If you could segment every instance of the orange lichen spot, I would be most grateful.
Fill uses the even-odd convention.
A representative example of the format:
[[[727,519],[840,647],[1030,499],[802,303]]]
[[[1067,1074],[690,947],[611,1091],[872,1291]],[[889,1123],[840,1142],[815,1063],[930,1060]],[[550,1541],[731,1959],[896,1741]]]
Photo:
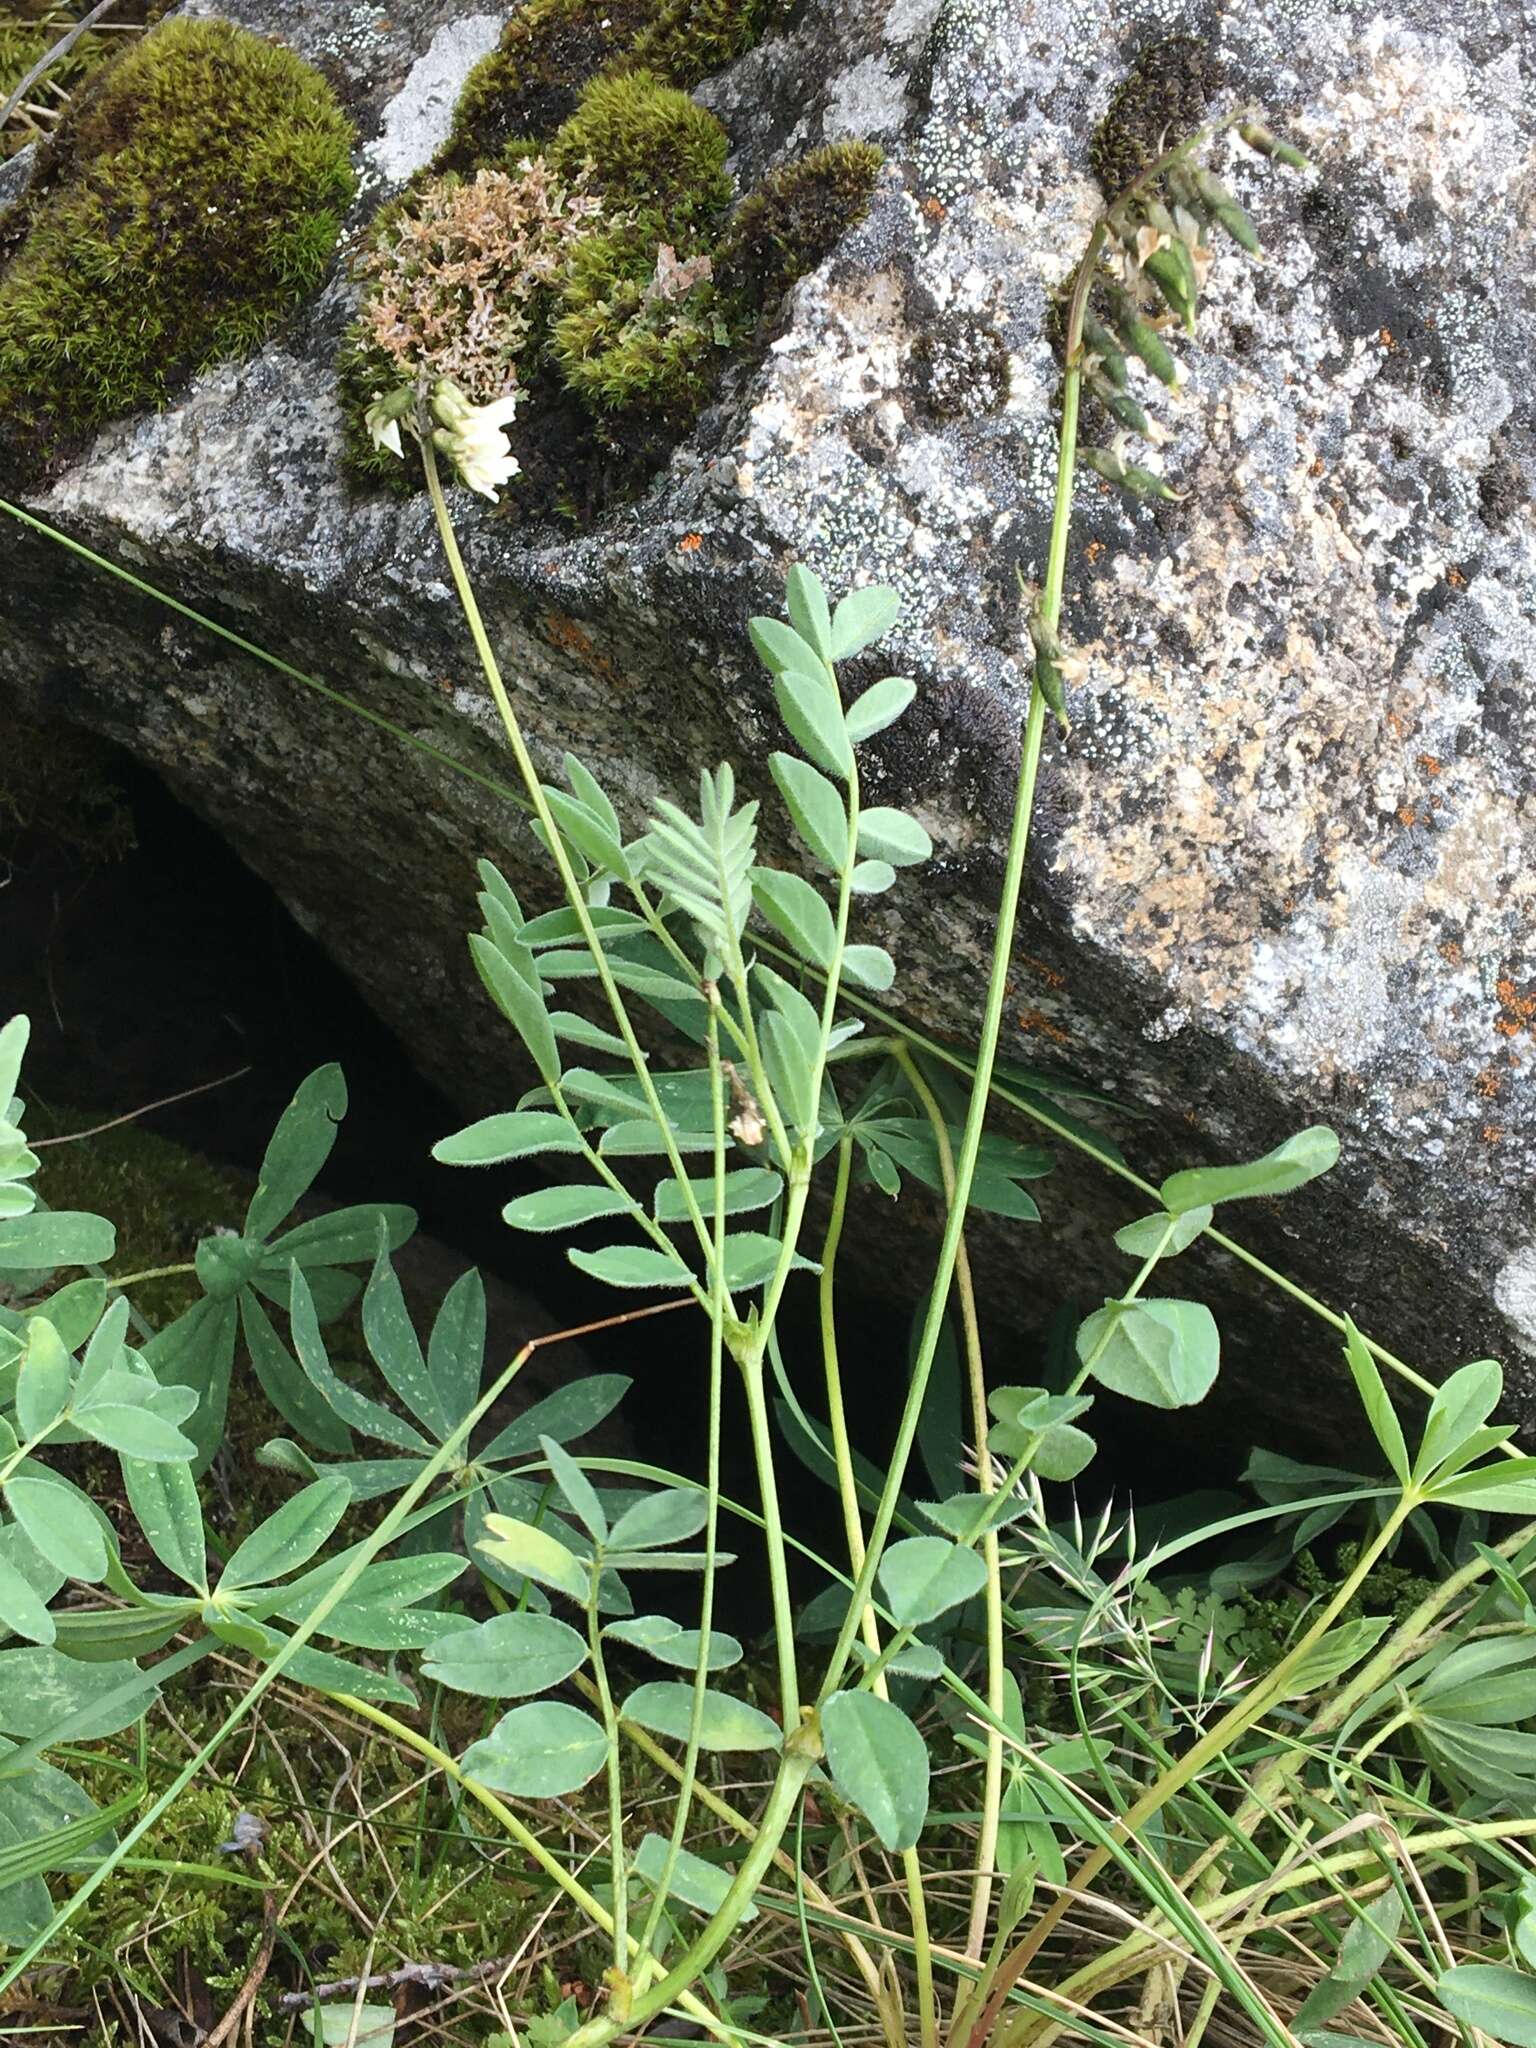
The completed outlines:
[[[1451,565],[1446,572],[1446,580],[1454,588],[1460,589],[1466,587],[1467,578],[1464,572],[1455,565]]]
[[[1503,1128],[1493,1124],[1487,1124],[1482,1127],[1480,1135],[1484,1143],[1492,1147],[1500,1143],[1504,1134]]]
[[[1495,992],[1501,1012],[1494,1022],[1494,1030],[1502,1037],[1512,1039],[1527,1031],[1536,1039],[1536,993],[1522,993],[1511,976],[1504,974],[1496,981]]]
[[[1388,327],[1384,326],[1378,332],[1378,339],[1383,349],[1389,353],[1395,352],[1398,347],[1398,343],[1394,335]]]
[[[1459,968],[1464,964],[1463,950],[1459,943],[1453,940],[1448,940],[1440,945],[1437,950],[1442,958],[1452,967]]]
[[[1086,558],[1090,565],[1095,565],[1105,550],[1105,543],[1096,538],[1088,541],[1084,550]]]
[[[1038,1009],[1030,1009],[1019,1013],[1016,1020],[1020,1030],[1028,1034],[1041,1036],[1054,1043],[1065,1046],[1070,1042],[1069,1034]]]
[[[937,196],[931,195],[921,200],[920,211],[929,222],[939,223],[947,218],[947,208]]]
[[[1388,728],[1395,737],[1405,738],[1412,729],[1411,724],[1399,713],[1394,710],[1388,710],[1385,721]]]
[[[1016,957],[1051,988],[1060,989],[1065,986],[1065,977],[1047,963],[1033,956],[1019,953]]]
[[[702,535],[696,532],[690,532],[683,535],[677,544],[678,552],[689,553],[697,552],[702,545]]]
[[[1309,467],[1309,475],[1315,478],[1323,475],[1325,471],[1325,464],[1323,458],[1318,454],[1313,460]]]
[[[591,637],[577,621],[563,613],[552,611],[545,616],[545,632],[552,645],[571,656],[591,673],[618,688],[625,688],[625,678],[612,660],[597,651]]]
[[[1474,1085],[1479,1096],[1488,1100],[1496,1099],[1499,1095],[1502,1083],[1500,1074],[1491,1066],[1480,1071],[1476,1077]]]
[[[1427,752],[1419,754],[1417,758],[1418,765],[1425,774],[1431,778],[1438,777],[1443,771],[1443,765],[1438,758]]]
[[[1400,823],[1406,828],[1411,828],[1419,822],[1417,813],[1411,805],[1404,805],[1397,810],[1397,816]]]

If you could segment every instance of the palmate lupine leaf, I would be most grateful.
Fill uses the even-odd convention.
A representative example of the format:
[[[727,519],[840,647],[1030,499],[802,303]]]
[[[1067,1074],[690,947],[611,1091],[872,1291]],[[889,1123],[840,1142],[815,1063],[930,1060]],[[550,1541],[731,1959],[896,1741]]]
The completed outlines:
[[[712,774],[706,770],[700,776],[700,819],[696,822],[671,801],[659,800],[648,833],[637,850],[644,874],[693,920],[707,946],[728,958],[735,952],[751,908],[751,872],[755,849],[756,801],[735,809],[735,778],[727,763]]]

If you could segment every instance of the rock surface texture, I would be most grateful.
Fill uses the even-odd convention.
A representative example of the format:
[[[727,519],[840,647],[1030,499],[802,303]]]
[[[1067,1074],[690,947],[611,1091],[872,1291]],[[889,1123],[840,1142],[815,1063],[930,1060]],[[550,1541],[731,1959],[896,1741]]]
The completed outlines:
[[[1050,744],[1007,1052],[1074,1073],[1147,1112],[1118,1133],[1143,1172],[1255,1153],[1311,1120],[1340,1129],[1345,1162],[1319,1189],[1231,1213],[1233,1231],[1432,1374],[1489,1349],[1505,1356],[1520,1407],[1536,1404],[1536,443],[1533,425],[1536,95],[1518,0],[1209,8],[1188,0],[1094,8],[1053,0],[807,0],[797,23],[699,93],[727,124],[744,174],[828,139],[868,136],[889,159],[869,218],[797,292],[767,360],[725,392],[640,508],[581,538],[516,529],[465,497],[460,528],[503,664],[544,760],[571,746],[593,764],[638,830],[646,803],[726,755],[749,777],[777,738],[742,628],[800,556],[833,584],[888,579],[906,598],[905,626],[879,666],[920,680],[915,711],[874,747],[876,799],[911,806],[933,832],[940,858],[870,908],[867,932],[897,952],[899,1009],[957,1043],[974,1032],[1024,698],[1014,574],[1040,575],[1052,483],[1056,367],[1044,334],[1050,293],[1072,266],[1098,204],[1086,143],[1131,58],[1170,31],[1203,37],[1235,98],[1260,104],[1318,166],[1299,179],[1224,149],[1216,163],[1257,219],[1266,259],[1219,258],[1163,463],[1187,497],[1143,511],[1082,478],[1065,627],[1093,659],[1070,739]],[[526,886],[533,849],[517,815],[484,788],[10,527],[0,682],[35,712],[83,722],[127,743],[227,835],[355,977],[433,1076],[473,1110],[506,1105],[520,1076],[464,959],[474,856],[490,852]],[[330,363],[354,296],[342,266],[321,298],[257,359],[204,376],[171,411],[115,428],[32,505],[40,515],[485,776],[507,772],[423,502],[348,498],[339,481]],[[227,0],[221,11],[291,43],[335,81],[362,134],[360,221],[443,137],[457,77],[494,41],[506,11],[465,0],[401,0],[387,11],[315,0]],[[988,1311],[1002,1331],[1026,1329],[1069,1287],[1090,1301],[1130,1277],[1107,1232],[1148,1205],[1083,1163],[1042,1184],[1043,1227],[983,1246]],[[1247,1349],[1228,1392],[1321,1428],[1352,1412],[1333,1340],[1316,1322],[1271,1320],[1228,1262],[1194,1253],[1168,1291],[1202,1285]]]

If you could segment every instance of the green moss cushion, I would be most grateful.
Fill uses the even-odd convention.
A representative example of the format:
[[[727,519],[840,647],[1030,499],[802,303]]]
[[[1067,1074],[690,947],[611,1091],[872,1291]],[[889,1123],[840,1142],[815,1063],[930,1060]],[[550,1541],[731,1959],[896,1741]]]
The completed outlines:
[[[216,360],[249,352],[322,278],[355,184],[349,160],[352,131],[325,80],[291,52],[221,21],[175,20],[136,43],[87,87],[46,152],[30,194],[0,231],[13,252],[0,277],[0,434],[14,456],[46,459],[115,416],[164,398],[186,376]]]

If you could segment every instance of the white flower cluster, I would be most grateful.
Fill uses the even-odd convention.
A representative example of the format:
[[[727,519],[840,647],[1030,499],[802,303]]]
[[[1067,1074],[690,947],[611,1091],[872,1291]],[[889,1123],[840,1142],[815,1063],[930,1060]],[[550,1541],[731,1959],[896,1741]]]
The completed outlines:
[[[458,386],[445,378],[438,381],[431,394],[430,409],[437,424],[432,430],[432,441],[452,463],[462,483],[494,502],[499,502],[499,488],[519,473],[520,465],[510,451],[504,431],[516,412],[519,394],[512,394],[480,407],[470,403]],[[401,424],[418,437],[414,391],[405,386],[389,394],[375,393],[364,420],[373,446],[403,458]]]

